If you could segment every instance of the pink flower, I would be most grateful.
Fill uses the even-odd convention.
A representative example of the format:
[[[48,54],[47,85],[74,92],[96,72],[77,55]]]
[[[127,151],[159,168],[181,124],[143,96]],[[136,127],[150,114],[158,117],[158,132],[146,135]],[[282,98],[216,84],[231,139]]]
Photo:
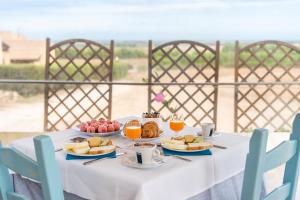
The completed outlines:
[[[165,99],[165,97],[162,91],[158,93],[157,93],[154,98],[155,101],[160,103],[164,101]]]

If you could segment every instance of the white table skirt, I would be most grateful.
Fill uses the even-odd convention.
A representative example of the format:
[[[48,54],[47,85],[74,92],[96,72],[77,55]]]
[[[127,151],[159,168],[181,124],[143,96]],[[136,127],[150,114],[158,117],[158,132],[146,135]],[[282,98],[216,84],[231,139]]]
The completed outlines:
[[[215,185],[209,189],[190,198],[187,200],[240,200],[241,190],[242,189],[243,173],[241,173],[228,179],[220,183]],[[25,195],[28,199],[39,200],[43,200],[42,192],[40,184],[31,181],[27,179],[25,179],[18,175],[13,176],[15,191],[18,193]],[[70,193],[64,192],[65,200],[87,200],[76,195]],[[262,193],[262,198],[265,193],[265,188],[263,188]],[[101,197],[98,199],[102,199]]]
[[[125,167],[120,162],[120,158],[102,161],[86,166],[82,165],[83,160],[75,160],[69,161],[65,160],[65,152],[56,152],[56,158],[59,165],[62,178],[63,186],[65,191],[87,199],[114,199],[135,200],[168,199],[179,200],[189,198],[208,190],[214,186],[227,180],[239,174],[243,171],[248,150],[249,137],[223,133],[212,141],[213,143],[229,147],[226,150],[214,148],[212,150],[213,156],[205,156],[189,157],[193,162],[186,162],[175,158],[169,157],[165,157],[166,164],[158,168],[147,170],[142,170]],[[73,130],[67,130],[57,133],[51,133],[50,135],[56,148],[60,148],[69,139],[79,134]],[[32,138],[26,138],[12,142],[11,146],[15,147],[34,159],[35,155]],[[115,136],[112,141],[117,145],[121,146],[128,143],[127,139],[122,138],[122,136]],[[200,130],[190,127],[186,127],[183,133],[195,133]],[[165,133],[164,138],[173,134],[167,130],[167,124],[164,124]],[[233,194],[241,192],[236,190]],[[128,119],[122,119],[123,122]]]

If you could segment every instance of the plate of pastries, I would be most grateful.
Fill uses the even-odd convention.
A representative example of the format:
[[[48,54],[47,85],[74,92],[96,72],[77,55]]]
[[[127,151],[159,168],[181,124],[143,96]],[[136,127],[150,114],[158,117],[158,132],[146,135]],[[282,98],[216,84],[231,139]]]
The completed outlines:
[[[141,134],[141,138],[137,139],[137,141],[141,142],[145,142],[153,140],[160,138],[161,135],[162,137],[163,132],[160,130],[159,125],[157,122],[153,121],[148,121],[144,123],[143,123],[141,127],[142,131]],[[139,120],[132,120],[128,122],[126,123],[139,123]],[[126,133],[123,131],[124,136],[126,137]],[[126,127],[126,124],[123,126]]]
[[[112,121],[107,119],[102,118],[98,119],[99,120],[93,119],[91,120],[86,122],[82,122],[80,125],[75,128],[76,130],[81,132],[87,135],[92,136],[101,136],[99,137],[111,136],[116,135],[121,133],[122,129],[122,124],[119,122],[115,120]]]
[[[80,156],[89,157],[95,156],[108,154],[113,152],[116,150],[116,146],[114,145],[110,139],[103,138],[99,137],[89,137],[91,138],[86,138],[86,139],[79,142],[74,142],[65,144],[64,147],[64,151],[68,154],[76,156]]]
[[[209,149],[213,147],[213,144],[206,142],[205,143],[202,136],[189,135],[185,135],[183,136],[174,137],[168,138],[162,138],[161,140],[161,144],[163,148],[174,151],[183,152],[194,152],[203,151]]]

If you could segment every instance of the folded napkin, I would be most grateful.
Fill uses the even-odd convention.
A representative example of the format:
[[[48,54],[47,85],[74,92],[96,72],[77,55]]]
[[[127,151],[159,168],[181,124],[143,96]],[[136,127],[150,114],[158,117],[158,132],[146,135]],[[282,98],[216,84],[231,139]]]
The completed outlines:
[[[89,159],[104,158],[108,157],[112,158],[116,158],[116,151],[115,151],[113,152],[112,152],[108,154],[103,155],[91,156],[78,156],[67,154],[66,156],[66,160],[76,160],[85,159]]]
[[[163,148],[162,147],[164,155],[172,155],[187,156],[197,156],[208,155],[212,155],[212,152],[208,149],[203,151],[193,152],[180,152],[167,149]]]

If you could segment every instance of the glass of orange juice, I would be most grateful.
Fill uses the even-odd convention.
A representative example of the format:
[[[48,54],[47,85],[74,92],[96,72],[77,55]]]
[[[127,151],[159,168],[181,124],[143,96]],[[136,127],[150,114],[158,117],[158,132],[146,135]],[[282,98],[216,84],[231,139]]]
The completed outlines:
[[[125,126],[125,133],[126,137],[134,141],[137,139],[139,139],[141,136],[142,131],[141,124],[140,122],[134,120],[134,121],[127,122]]]
[[[173,114],[170,120],[169,125],[170,129],[174,131],[176,135],[178,135],[180,131],[184,128],[185,124],[183,119],[181,118],[183,117],[176,114]]]

